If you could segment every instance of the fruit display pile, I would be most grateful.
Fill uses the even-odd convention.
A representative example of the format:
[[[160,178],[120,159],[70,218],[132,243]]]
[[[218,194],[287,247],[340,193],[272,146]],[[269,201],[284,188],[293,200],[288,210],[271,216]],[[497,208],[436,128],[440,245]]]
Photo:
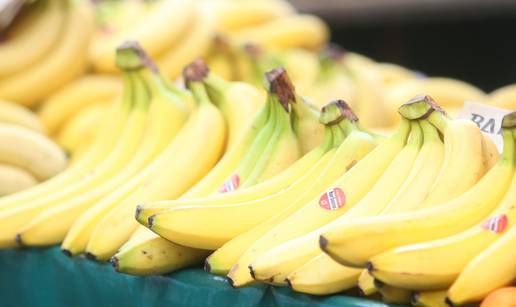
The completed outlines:
[[[484,301],[482,306],[501,306],[516,301],[515,289],[508,286],[516,280],[516,155],[516,85],[508,85],[489,94],[463,81],[445,77],[430,77],[395,64],[377,62],[329,43],[328,27],[316,16],[298,14],[288,2],[277,0],[209,0],[103,1],[93,4],[80,0],[38,0],[25,6],[3,33],[0,45],[0,248],[44,247],[58,245],[67,257],[83,256],[98,262],[110,261],[116,272],[134,275],[161,275],[195,265],[214,275],[225,276],[234,289],[258,283],[290,287],[293,291],[314,295],[331,295],[358,288],[363,296],[392,303],[420,306],[457,306]],[[506,114],[497,129],[503,140],[503,151],[473,121],[455,118],[466,101],[478,102]]]

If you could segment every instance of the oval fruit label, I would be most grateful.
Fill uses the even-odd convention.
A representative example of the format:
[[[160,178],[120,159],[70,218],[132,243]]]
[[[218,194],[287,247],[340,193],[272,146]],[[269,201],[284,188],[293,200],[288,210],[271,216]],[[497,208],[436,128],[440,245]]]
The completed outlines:
[[[319,206],[324,209],[329,210],[337,210],[344,206],[346,200],[344,192],[339,188],[333,188],[329,190],[328,190],[320,197],[319,202]]]
[[[503,214],[497,216],[495,216],[486,220],[482,225],[483,230],[488,230],[493,232],[496,233],[500,233],[504,232],[507,227],[508,223],[508,219],[507,215]]]
[[[224,183],[219,190],[219,192],[224,193],[231,192],[235,190],[239,187],[240,183],[240,179],[238,175],[237,174],[233,174],[235,175],[230,176]]]

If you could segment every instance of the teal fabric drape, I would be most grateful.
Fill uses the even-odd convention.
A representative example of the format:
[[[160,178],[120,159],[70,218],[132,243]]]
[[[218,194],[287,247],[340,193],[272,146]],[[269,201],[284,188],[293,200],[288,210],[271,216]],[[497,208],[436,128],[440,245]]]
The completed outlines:
[[[380,307],[395,306],[361,298],[341,295],[318,297],[296,293],[287,288],[273,287],[261,284],[241,289],[233,289],[224,278],[211,275],[198,268],[181,270],[166,276],[135,277],[114,272],[109,263],[98,263],[78,257],[69,258],[62,254],[57,247],[42,249],[16,249],[0,250],[0,306],[12,307],[116,307],[211,306],[229,307],[234,306],[242,307],[261,306],[284,306],[288,307],[307,306],[321,307],[338,306],[361,307]]]

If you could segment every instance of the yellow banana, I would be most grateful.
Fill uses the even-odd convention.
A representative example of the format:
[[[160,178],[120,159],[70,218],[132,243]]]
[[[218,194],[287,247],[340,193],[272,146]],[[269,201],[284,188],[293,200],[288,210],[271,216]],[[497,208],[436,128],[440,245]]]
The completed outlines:
[[[157,158],[144,172],[150,173],[136,190],[119,203],[98,222],[93,231],[86,247],[87,255],[98,260],[106,260],[113,256],[116,252],[130,237],[139,225],[134,218],[135,206],[142,202],[153,201],[173,198],[177,198],[202,177],[215,165],[223,152],[224,147],[226,130],[222,115],[209,99],[205,88],[200,81],[205,77],[206,71],[198,69],[197,62],[185,68],[185,78],[189,87],[192,91],[199,104],[197,111],[193,115],[195,122],[185,142],[180,144],[183,150],[167,152],[170,147],[165,150],[161,156],[165,155],[164,159]],[[211,138],[205,138],[208,134]]]
[[[28,69],[7,77],[0,81],[0,98],[18,102],[25,105],[32,106],[46,98],[60,87],[82,74],[86,68],[87,62],[87,49],[93,30],[93,18],[92,9],[88,3],[84,2],[69,2],[67,9],[67,15],[64,28],[65,29],[60,41],[52,51],[45,56],[44,59],[33,65]]]
[[[141,227],[131,238],[131,239],[122,246],[120,250],[115,256],[111,258],[111,263],[116,271],[134,275],[153,275],[167,273],[192,265],[198,264],[209,255],[209,251],[189,248],[166,241],[168,245],[162,245],[161,238],[146,228]],[[140,245],[145,241],[145,247],[143,250]],[[159,263],[159,269],[155,266]]]
[[[326,43],[329,36],[329,32],[327,26],[317,17],[310,15],[292,15],[270,21],[251,28],[234,32],[230,37],[238,42],[245,43],[250,42],[269,49],[281,49],[298,48],[317,49]]]
[[[394,287],[390,285],[384,283],[376,279],[375,278],[374,282],[377,289],[381,296],[383,302],[390,304],[409,304],[411,297],[411,292],[405,289]]]
[[[59,133],[56,138],[57,143],[67,152],[74,156],[77,151],[80,147],[91,143],[97,133],[99,133],[96,126],[99,120],[105,112],[108,106],[111,101],[107,101],[103,102],[100,102],[84,108],[78,112],[61,128]]]
[[[375,67],[381,77],[382,83],[388,86],[407,80],[413,79],[416,77],[415,73],[411,71],[406,68],[396,64],[390,63],[378,63]]]
[[[287,241],[304,235],[320,227],[341,215],[356,204],[359,199],[363,197],[380,176],[404,145],[408,134],[409,127],[408,123],[404,123],[397,134],[377,147],[369,154],[338,179],[330,181],[325,187],[326,191],[319,197],[312,199],[304,204],[302,208],[291,215],[282,222],[271,229],[250,247],[233,267],[228,276],[234,286],[242,286],[252,281],[252,268],[246,269],[252,264],[253,260],[264,252]]]
[[[37,132],[18,126],[6,124],[0,124],[0,163],[10,164],[24,169],[41,181],[51,178],[63,170],[66,166],[66,157],[62,150],[54,143],[45,136]]]
[[[413,123],[411,129],[411,135],[407,145],[395,158],[378,181],[362,199],[344,214],[333,221],[305,235],[283,243],[255,258],[252,264],[255,279],[272,281],[274,283],[280,284],[284,282],[289,274],[312,259],[320,256],[321,252],[318,247],[318,240],[320,233],[335,223],[340,223],[344,220],[349,220],[359,216],[370,215],[376,215],[382,211],[396,195],[397,191],[403,186],[405,179],[410,180],[413,169],[417,169],[419,157],[416,159],[422,140],[421,132],[417,123]],[[339,271],[339,265],[327,257],[326,264],[319,268],[313,268],[321,273],[333,270]],[[343,279],[348,279],[349,276],[342,274]],[[425,150],[426,141],[421,152]],[[323,263],[322,258],[317,264]],[[350,272],[348,268],[341,269]],[[358,274],[354,272],[356,278]]]
[[[149,4],[149,9],[145,12],[143,17],[137,19],[119,31],[113,30],[117,32],[98,30],[90,47],[90,58],[96,70],[100,72],[113,73],[118,71],[115,62],[115,54],[113,50],[124,41],[129,40],[138,41],[149,54],[150,58],[156,58],[171,48],[174,48],[176,44],[192,24],[195,11],[195,4],[190,1],[182,0],[164,0]],[[170,21],[173,21],[173,26],[170,25]],[[167,70],[163,66],[163,72]]]
[[[416,292],[412,294],[411,299],[411,303],[413,306],[424,307],[448,307],[445,301],[447,293],[447,290],[439,290],[435,291],[428,291]]]
[[[64,1],[56,0],[50,0],[46,1],[41,1],[30,5],[27,12],[22,12],[21,16],[16,19],[11,29],[5,34],[6,38],[5,42],[0,46],[0,78],[4,78],[28,69],[32,66],[43,60],[46,55],[50,53],[58,41],[62,33],[65,17]]]
[[[336,225],[322,235],[320,241],[321,248],[338,262],[355,266],[368,266],[376,278],[382,279],[381,273],[375,272],[374,263],[367,263],[372,257],[390,249],[396,247],[443,237],[459,232],[475,224],[485,217],[494,208],[509,186],[513,171],[513,150],[514,144],[511,131],[506,129],[504,133],[504,155],[491,170],[474,186],[465,193],[442,204],[408,213],[392,214],[384,216],[357,219],[344,225]],[[410,287],[417,287],[417,279],[406,277],[414,282]],[[506,117],[505,123],[510,122],[510,117]]]
[[[134,78],[133,86],[138,87],[144,86],[150,90],[151,99],[143,140],[134,155],[127,164],[116,176],[92,189],[85,195],[74,198],[55,207],[45,211],[36,217],[27,225],[19,231],[19,239],[26,245],[48,245],[61,242],[74,221],[89,207],[101,198],[128,181],[160,154],[179,130],[186,119],[187,113],[187,108],[182,101],[170,94],[162,83],[163,82],[157,73],[144,70],[140,66],[140,70]],[[134,97],[135,103],[140,104],[148,98],[141,94]]]
[[[100,101],[113,100],[121,94],[122,88],[122,83],[119,77],[103,75],[86,75],[66,85],[54,93],[44,101],[39,111],[39,115],[45,127],[51,135],[55,135],[66,122],[81,110],[89,105]]]
[[[194,22],[190,29],[181,36],[176,44],[156,57],[158,65],[166,76],[170,78],[175,78],[179,76],[183,67],[197,58],[207,56],[215,36],[214,16],[203,7],[196,7],[195,16],[190,17],[190,22]],[[167,22],[169,20],[167,16]]]
[[[253,0],[249,1],[213,1],[213,8],[217,17],[217,30],[222,33],[231,33],[242,29],[260,25],[266,22],[287,16],[293,14],[296,10],[286,1],[278,0],[268,1]]]
[[[221,111],[226,120],[228,129],[228,135],[227,148],[229,149],[239,143],[240,139],[244,137],[250,126],[253,122],[248,119],[253,118],[261,107],[264,105],[265,98],[262,92],[247,83],[241,82],[227,82],[217,76],[210,73],[203,81],[208,91],[209,96]]]
[[[91,174],[85,176],[80,180],[69,185],[63,186],[60,191],[51,194],[46,197],[32,201],[16,207],[3,210],[0,214],[2,219],[9,220],[2,223],[2,234],[1,241],[4,246],[8,246],[13,243],[13,232],[17,232],[31,220],[42,212],[49,209],[89,191],[109,180],[113,176],[123,169],[126,163],[130,160],[140,144],[143,137],[147,118],[148,102],[144,100],[136,103],[127,122],[124,132],[113,149],[112,153],[108,155],[102,163],[92,170]],[[20,244],[22,238],[18,235],[16,239]],[[140,91],[145,90],[140,88]]]
[[[508,85],[500,88],[490,93],[487,101],[488,103],[501,108],[505,108],[511,110],[516,109],[516,84],[511,84],[513,85]]]
[[[175,206],[166,211],[160,212],[149,218],[149,228],[161,235],[166,232],[165,238],[177,243],[188,246],[207,249],[216,248],[237,235],[253,227],[259,223],[271,217],[285,206],[288,200],[305,190],[320,174],[324,167],[318,167],[318,163],[312,168],[304,162],[308,161],[303,159],[301,164],[294,165],[305,165],[306,175],[299,178],[288,176],[286,181],[281,184],[284,188],[276,194],[256,194],[256,198],[243,199],[239,202],[230,203],[224,202],[219,205]],[[211,220],[209,224],[205,224],[202,234],[195,225],[197,221],[202,224],[207,219]],[[231,227],[219,227],[223,225],[228,225],[238,215],[241,222]],[[216,213],[220,218],[215,220],[208,218]],[[191,220],[190,216],[196,216],[196,220]],[[255,191],[259,189],[252,187],[248,188]],[[275,102],[280,109],[279,102]],[[245,188],[241,193],[245,195]],[[287,181],[291,184],[286,185]],[[188,221],[188,225],[184,224]]]
[[[306,153],[320,145],[323,140],[324,134],[324,126],[318,121],[319,111],[305,99],[299,98],[292,106],[291,120],[292,122],[293,128],[298,138],[302,153]]]
[[[320,64],[319,59],[315,53],[305,49],[299,48],[293,48],[280,52],[279,54],[285,67],[292,79],[292,80],[296,87],[296,91],[302,96],[313,97],[308,93],[309,89],[316,80],[320,72]],[[324,103],[334,100],[338,98],[342,99],[342,97],[331,97],[331,99],[324,99]]]
[[[0,197],[21,191],[29,188],[37,184],[36,178],[32,175],[23,169],[18,167],[6,164],[0,164]]]
[[[17,104],[10,102],[4,101],[0,101],[0,123],[10,124],[19,126],[44,134],[46,131],[41,121],[36,114],[33,113],[29,110]]]
[[[515,279],[516,266],[514,260],[516,257],[514,246],[516,239],[516,228],[512,227],[508,232],[504,234],[501,238],[484,250],[478,255],[466,266],[457,279],[449,289],[447,300],[449,305],[455,304],[458,305],[481,300],[493,291],[509,284]]]
[[[112,105],[99,124],[99,129],[104,132],[96,137],[91,147],[72,165],[56,176],[28,190],[0,199],[0,209],[10,208],[14,208],[32,201],[35,201],[62,190],[64,186],[70,185],[85,177],[90,172],[101,163],[112,150],[122,134],[124,129],[131,109],[132,109],[127,99],[121,99]]]

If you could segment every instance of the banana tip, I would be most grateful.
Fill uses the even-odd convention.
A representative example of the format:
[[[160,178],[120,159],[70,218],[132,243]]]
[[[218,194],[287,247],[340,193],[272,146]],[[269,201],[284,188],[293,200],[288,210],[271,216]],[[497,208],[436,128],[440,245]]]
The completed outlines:
[[[154,224],[154,220],[156,217],[156,215],[153,215],[149,217],[148,220],[148,228],[152,229],[150,228],[152,228]]]
[[[21,234],[16,234],[15,238],[15,242],[18,244],[16,245],[23,246],[23,243]]]
[[[381,281],[375,278],[373,282],[376,288],[382,288],[384,285],[385,284]]]
[[[231,287],[235,288],[234,282],[232,278],[230,277],[226,277],[226,278],[228,282]]]
[[[366,268],[368,271],[370,273],[374,272],[375,268],[374,270],[374,266],[372,262],[370,261],[369,260],[366,264]]]
[[[253,269],[252,265],[249,265],[248,267],[250,274],[254,280],[255,278],[256,280],[255,276],[255,273]]]
[[[445,303],[449,306],[451,307],[455,306],[454,304],[449,297],[446,297],[445,299]]]
[[[415,305],[417,302],[419,298],[419,293],[417,292],[415,292],[410,295],[410,300],[411,304]]]
[[[90,252],[86,252],[85,255],[86,258],[90,260],[94,260],[94,262],[97,258],[94,254]]]
[[[286,282],[288,287],[291,289],[292,289],[292,284],[289,278],[286,278],[285,281]]]
[[[186,83],[190,82],[201,81],[208,75],[209,71],[209,69],[207,65],[202,58],[198,58],[188,65],[183,69],[183,76],[185,80]]]
[[[320,248],[324,251],[326,251],[326,248],[328,244],[328,240],[323,236],[321,235],[319,238],[319,244]]]
[[[204,271],[208,272],[209,274],[211,271],[211,267],[207,258],[204,263]]]
[[[270,91],[277,96],[284,109],[289,113],[289,103],[295,103],[296,99],[295,94],[295,89],[284,67],[279,67],[265,73],[266,78],[269,83],[270,87]]]
[[[139,221],[139,217],[141,213],[142,209],[142,206],[141,205],[137,205],[135,213],[135,219]]]
[[[114,257],[111,257],[110,262],[114,269],[114,270],[118,272],[119,270],[119,260],[116,256],[112,256]]]
[[[61,249],[61,251],[64,255],[68,257],[72,257],[72,254],[69,250],[65,249]]]

